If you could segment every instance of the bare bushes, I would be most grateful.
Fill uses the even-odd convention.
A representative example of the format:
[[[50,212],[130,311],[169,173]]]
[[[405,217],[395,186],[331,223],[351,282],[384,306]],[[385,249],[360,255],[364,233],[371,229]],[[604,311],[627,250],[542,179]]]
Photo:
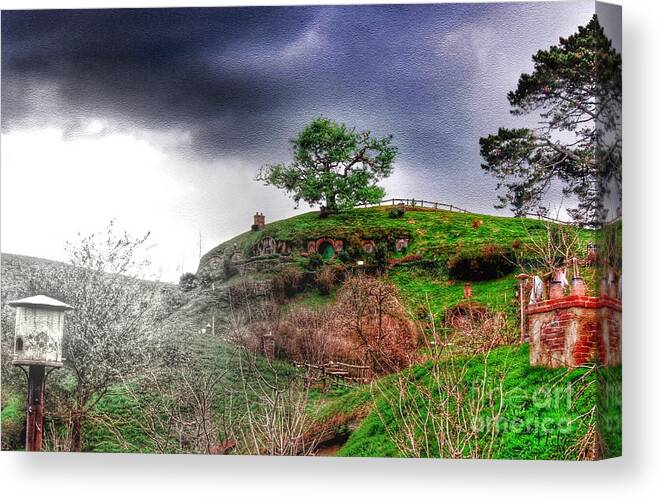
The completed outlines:
[[[335,320],[335,326],[342,336],[354,346],[352,353],[352,361],[369,365],[377,373],[388,373],[397,371],[410,364],[414,359],[418,337],[415,325],[411,322],[399,300],[394,286],[375,278],[362,275],[355,275],[346,279],[339,293],[333,316]]]
[[[225,359],[223,364],[214,363],[212,367],[199,354],[203,346],[214,340],[208,336],[198,334],[184,338],[172,332],[161,332],[161,336],[144,355],[146,368],[140,377],[124,377],[122,387],[124,396],[130,402],[131,410],[125,417],[123,413],[112,416],[113,420],[107,422],[107,427],[122,446],[128,451],[139,451],[134,440],[126,438],[121,430],[128,427],[139,430],[146,440],[146,446],[160,453],[215,453],[224,452],[231,448],[234,442],[233,431],[234,426],[231,408],[224,405],[227,398],[227,376],[230,371],[231,358]]]
[[[451,331],[450,337],[453,344],[459,347],[462,351],[476,354],[485,353],[498,346],[511,344],[517,341],[518,335],[508,322],[504,312],[490,312],[486,308],[469,304],[463,304],[445,311],[445,324]]]
[[[433,315],[430,310],[431,332],[424,349],[428,354],[424,370],[405,370],[390,381],[379,381],[372,384],[373,395],[381,402],[375,407],[389,437],[401,455],[407,457],[474,458],[492,458],[497,440],[497,425],[504,406],[504,384],[506,369],[490,369],[488,355],[472,355],[473,363],[469,362],[471,358],[458,358],[453,355],[453,345],[447,337],[447,331],[436,329]]]
[[[284,268],[279,272],[273,280],[273,290],[276,298],[282,299],[292,297],[302,290],[303,280],[303,272],[296,266],[292,265]]]
[[[415,325],[411,322],[399,300],[395,288],[376,278],[363,275],[347,277],[338,293],[337,300],[331,305],[314,309],[293,308],[286,311],[267,301],[237,311],[234,331],[241,333],[235,342],[253,351],[259,351],[262,337],[272,335],[275,341],[277,355],[295,361],[318,365],[332,361],[337,361],[370,366],[374,373],[389,373],[397,371],[410,364],[415,358],[418,335]]]
[[[338,266],[324,266],[315,274],[315,282],[318,291],[320,295],[328,295],[330,292],[333,286],[338,280],[340,273],[340,269],[338,269]]]
[[[316,288],[320,295],[329,295],[334,286],[342,280],[346,271],[345,265],[340,264],[335,265],[320,265],[308,270],[304,272],[296,265],[290,265],[281,269],[272,281],[273,291],[275,299],[281,302],[285,302],[306,289],[312,287]]]
[[[316,440],[312,438],[314,421],[308,410],[309,392],[309,383],[301,377],[280,373],[275,365],[270,363],[266,366],[260,364],[257,357],[245,352],[239,359],[242,398],[246,405],[237,429],[238,452],[243,454],[289,456],[313,454],[316,447]]]

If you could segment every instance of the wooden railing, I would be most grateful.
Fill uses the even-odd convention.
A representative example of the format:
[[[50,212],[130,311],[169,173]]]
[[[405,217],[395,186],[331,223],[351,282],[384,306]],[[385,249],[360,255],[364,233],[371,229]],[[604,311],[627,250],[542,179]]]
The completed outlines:
[[[305,369],[313,380],[323,381],[324,387],[330,382],[330,384],[355,383],[363,384],[369,382],[372,377],[372,371],[370,366],[358,365],[334,361],[331,361],[320,365],[298,362],[293,363],[296,367]]]
[[[573,224],[569,221],[567,221],[559,219],[546,216],[542,214],[530,212],[523,214],[523,217],[526,218],[538,219],[560,224]]]
[[[384,206],[396,206],[400,205],[441,210],[447,210],[453,212],[457,212],[469,214],[474,212],[454,205],[441,202],[417,199],[413,198],[392,198],[388,199],[382,200],[380,202],[371,204],[366,203],[362,205],[365,207]],[[571,222],[555,218],[549,217],[540,213],[528,212],[523,215],[524,218],[532,218],[562,224],[571,224]]]
[[[364,204],[365,207],[374,206],[384,206],[393,205],[391,206],[403,205],[412,207],[416,207],[447,210],[452,211],[466,213],[471,213],[471,212],[462,208],[449,204],[439,202],[424,200],[420,200],[413,198],[408,199],[396,198],[390,198],[392,199],[381,200],[380,202],[371,204]]]

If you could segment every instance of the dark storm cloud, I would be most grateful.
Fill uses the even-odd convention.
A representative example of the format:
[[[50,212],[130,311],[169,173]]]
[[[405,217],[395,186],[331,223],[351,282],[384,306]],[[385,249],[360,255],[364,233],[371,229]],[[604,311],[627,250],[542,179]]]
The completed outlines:
[[[272,11],[267,19],[259,9],[146,9],[142,10],[108,10],[4,12],[2,18],[3,129],[7,129],[33,119],[63,121],[71,125],[85,118],[111,117],[119,123],[130,122],[149,128],[183,127],[194,133],[227,136],[230,125],[234,129],[250,124],[251,117],[279,107],[288,96],[288,78],[252,63],[250,45],[261,40],[264,58],[281,51],[295,33],[312,20],[311,13],[303,9]],[[41,110],[52,110],[55,105],[58,109],[56,115],[42,116]]]
[[[103,118],[119,129],[181,130],[191,134],[191,150],[206,160],[236,155],[254,162],[286,160],[287,142],[312,116],[322,114],[380,134],[393,133],[400,150],[400,161],[412,169],[409,173],[442,178],[442,184],[425,183],[421,191],[446,189],[448,181],[469,175],[483,189],[486,185],[480,172],[477,139],[510,120],[505,96],[522,70],[530,70],[530,55],[587,22],[593,3],[426,5],[187,9],[135,9],[44,11],[6,11],[2,13],[2,127],[5,132],[14,128],[54,124],[74,134],[87,118]],[[467,196],[459,189],[454,196]]]

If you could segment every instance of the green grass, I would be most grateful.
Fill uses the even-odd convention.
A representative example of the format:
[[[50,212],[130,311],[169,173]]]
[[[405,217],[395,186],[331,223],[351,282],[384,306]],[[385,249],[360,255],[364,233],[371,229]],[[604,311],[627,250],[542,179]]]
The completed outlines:
[[[0,414],[0,422],[2,429],[2,449],[24,449],[24,444],[21,439],[26,416],[25,411],[25,397],[12,387],[7,385],[3,385],[2,390],[2,406]]]
[[[506,373],[503,383],[504,405],[498,425],[492,458],[511,459],[561,459],[572,458],[572,447],[586,431],[586,421],[577,417],[588,411],[596,402],[597,385],[589,383],[595,379],[592,375],[581,378],[586,374],[585,370],[550,369],[528,366],[528,346],[499,347],[490,353],[486,364],[488,385],[495,385],[500,373]],[[394,457],[403,455],[385,429],[397,433],[401,432],[401,420],[395,417],[392,406],[382,397],[377,397],[375,403],[379,408],[370,412],[340,451],[339,456],[379,456]],[[464,382],[470,384],[481,379],[485,365],[482,358],[465,359],[468,368]],[[615,424],[607,430],[605,440],[611,444],[610,455],[617,455],[621,450],[621,444],[618,440],[619,430]],[[413,366],[416,383],[431,385],[429,365]],[[395,389],[393,376],[381,381],[381,391],[385,394]],[[617,418],[621,395],[616,389],[611,405],[611,413]],[[610,377],[617,378],[620,369],[609,369]],[[480,437],[485,447],[488,440],[488,432]],[[426,400],[414,401],[423,410]],[[432,448],[431,456],[438,456],[438,452]],[[483,414],[489,414],[489,406]]]
[[[221,244],[209,252],[205,257],[223,254],[226,248],[231,248],[236,244],[247,255],[252,246],[264,236],[270,236],[278,240],[290,241],[301,248],[307,240],[322,237],[342,238],[346,240],[353,236],[378,240],[386,237],[407,236],[412,239],[406,253],[417,253],[428,259],[436,259],[440,255],[450,255],[463,248],[471,248],[490,243],[496,243],[508,246],[516,240],[524,242],[547,233],[545,224],[538,220],[452,212],[442,210],[420,209],[409,210],[400,218],[391,218],[387,215],[391,207],[372,207],[352,210],[336,214],[322,220],[315,211],[267,224],[263,231],[249,231]],[[590,239],[592,231],[582,231],[586,242]],[[473,228],[474,221],[483,221],[477,228]]]
[[[427,300],[432,310],[436,313],[464,301],[464,283],[437,277],[433,274],[422,270],[412,270],[404,268],[395,268],[389,273],[388,277],[398,288],[412,311],[416,311],[420,308],[426,308]],[[513,275],[494,280],[472,283],[473,296],[472,300],[481,303],[493,311],[505,311],[510,312],[514,310],[514,287],[517,281]]]
[[[132,452],[147,453],[156,451],[150,446],[151,440],[143,431],[140,424],[141,411],[127,395],[122,387],[117,386],[97,403],[93,411],[94,418],[89,419],[84,431],[84,439],[85,449],[97,452]],[[203,342],[197,342],[194,346],[194,363],[202,376],[211,372],[224,372],[223,379],[217,390],[214,414],[217,419],[225,412],[232,412],[233,421],[239,421],[240,417],[246,409],[246,404],[254,405],[258,404],[253,394],[244,394],[239,364],[240,350],[227,342],[213,337],[206,337]],[[295,372],[294,368],[288,363],[277,361],[270,363],[263,357],[255,357],[255,367],[268,382],[273,383],[276,377],[282,382],[293,376]],[[118,439],[104,420],[113,422],[114,429],[121,434],[122,439]],[[232,409],[224,406],[229,399],[229,393],[232,399]],[[154,394],[143,394],[144,398],[161,397]],[[131,443],[127,448],[124,443]]]

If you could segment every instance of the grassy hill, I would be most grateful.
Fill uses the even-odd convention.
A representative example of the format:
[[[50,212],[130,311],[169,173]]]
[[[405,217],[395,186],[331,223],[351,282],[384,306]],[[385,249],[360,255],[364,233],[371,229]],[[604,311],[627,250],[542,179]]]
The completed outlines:
[[[412,317],[424,316],[428,308],[441,318],[444,311],[464,301],[464,280],[454,278],[447,265],[455,256],[479,254],[483,248],[497,247],[503,249],[519,248],[518,256],[525,264],[530,243],[545,240],[551,224],[538,220],[480,215],[410,207],[399,218],[391,214],[392,207],[376,207],[355,210],[322,219],[312,212],[268,224],[263,230],[246,232],[216,247],[202,258],[200,268],[212,257],[221,257],[238,248],[249,260],[256,242],[266,236],[290,243],[293,249],[293,263],[305,268],[307,260],[299,255],[308,240],[326,237],[343,239],[346,245],[358,239],[389,241],[401,237],[410,238],[410,244],[404,252],[389,251],[392,265],[384,277],[397,287]],[[502,382],[502,426],[495,435],[491,456],[501,458],[565,459],[575,458],[584,452],[577,443],[598,423],[591,412],[600,382],[608,378],[616,388],[621,375],[620,369],[603,370],[597,374],[583,370],[533,368],[529,366],[527,345],[502,346],[483,357],[463,359],[460,352],[453,361],[468,367],[463,382],[469,384],[477,382],[487,373],[487,384],[493,386]],[[432,371],[429,362],[411,367],[406,374],[394,374],[376,382],[378,390],[368,386],[341,388],[314,395],[311,405],[325,436],[343,436],[347,441],[337,453],[341,456],[406,456],[396,445],[392,434],[400,425],[383,395],[399,386],[398,377],[407,377],[405,384],[430,384]],[[518,329],[518,321],[514,291],[518,269],[514,266],[498,277],[473,280],[473,300],[493,312],[504,312],[508,319],[507,328]],[[303,306],[317,307],[333,300],[333,295],[321,296],[312,288],[290,300]],[[609,428],[605,454],[617,454],[621,447],[618,424]],[[578,230],[579,245],[586,250],[587,244],[599,237],[594,230]],[[539,404],[540,395],[552,391],[556,401],[550,405]],[[615,418],[619,413],[619,396],[604,412]],[[583,271],[589,288],[594,292],[595,285],[591,269]],[[484,407],[484,412],[493,411],[494,400]],[[548,426],[549,422],[560,422],[565,426]],[[495,373],[505,373],[501,382]]]
[[[325,219],[320,219],[317,212],[310,212],[267,224],[263,231],[249,231],[220,244],[202,257],[201,264],[213,256],[222,256],[226,250],[236,246],[247,254],[255,243],[265,236],[270,236],[277,240],[287,241],[300,246],[307,240],[325,237],[349,239],[355,237],[376,240],[399,236],[412,238],[406,253],[420,254],[424,259],[435,259],[440,256],[454,253],[463,248],[473,248],[492,243],[510,245],[518,240],[524,242],[546,233],[546,223],[538,220],[463,213],[409,206],[401,217],[392,217],[390,213],[393,207],[382,206],[358,209],[337,214]],[[590,232],[586,231],[583,236],[589,242]]]
[[[464,280],[454,277],[448,271],[448,263],[453,257],[478,255],[484,249],[501,249],[507,252],[514,247],[519,248],[518,255],[522,260],[526,260],[526,245],[534,241],[543,241],[551,224],[542,220],[483,215],[415,207],[408,207],[401,217],[392,217],[393,207],[385,206],[357,209],[324,219],[318,217],[318,212],[310,212],[270,223],[261,231],[248,231],[220,244],[203,256],[200,262],[201,270],[211,258],[226,257],[237,248],[249,260],[253,254],[256,243],[268,236],[291,244],[293,262],[303,268],[307,265],[307,258],[300,256],[307,241],[323,237],[342,239],[346,248],[362,239],[390,242],[389,256],[393,264],[387,278],[398,287],[414,315],[429,304],[435,311],[441,311],[462,301]],[[513,263],[496,279],[475,279],[473,283],[473,299],[493,310],[511,311],[513,306],[513,288],[516,284],[515,276],[519,271]],[[583,249],[597,236],[594,231],[584,229],[577,232]],[[410,238],[409,246],[402,252],[393,251],[392,242],[397,237]],[[312,305],[327,301],[327,297],[321,297],[313,291],[305,294],[304,302]],[[259,279],[269,279],[269,272],[253,273]],[[589,278],[588,286],[594,289],[594,283]],[[515,260],[513,253],[508,259]]]
[[[613,383],[621,378],[621,368],[614,368],[593,372],[587,369],[549,369],[530,366],[528,362],[528,345],[500,347],[483,356],[454,361],[466,365],[465,383],[483,379],[485,373],[487,389],[498,395],[481,410],[482,422],[488,422],[492,412],[499,408],[501,412],[495,430],[488,426],[479,431],[478,454],[489,446],[493,447],[491,454],[478,456],[507,459],[576,459],[580,452],[576,444],[589,432],[591,426],[602,426],[590,412],[601,388],[601,383],[606,376]],[[340,451],[339,456],[408,456],[394,444],[391,434],[402,432],[401,421],[397,416],[397,407],[387,395],[396,393],[396,375],[382,381],[373,408]],[[617,455],[621,450],[620,426],[610,426],[604,440],[610,448],[605,451],[606,456]],[[432,383],[431,366],[427,363],[410,369],[414,383],[430,387]],[[426,457],[438,456],[438,445],[432,441],[429,450],[422,450],[419,456]],[[421,399],[413,402],[411,406],[424,415],[428,402]],[[610,417],[618,416],[621,408],[618,404],[607,408]],[[429,425],[429,438],[435,434]],[[469,457],[468,448],[462,456]]]

